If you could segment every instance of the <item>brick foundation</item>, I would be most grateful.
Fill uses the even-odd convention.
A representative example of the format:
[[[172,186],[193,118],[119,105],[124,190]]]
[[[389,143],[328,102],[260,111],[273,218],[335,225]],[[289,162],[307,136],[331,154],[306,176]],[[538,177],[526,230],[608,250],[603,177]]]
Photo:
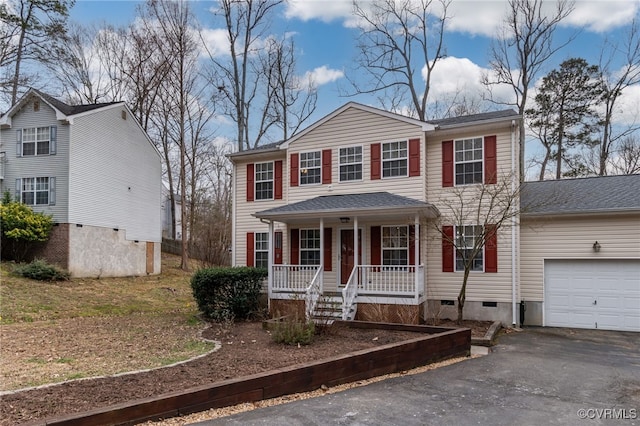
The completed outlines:
[[[40,258],[44,259],[49,263],[54,264],[64,269],[69,269],[69,224],[55,224],[52,229],[49,240],[30,252],[28,257],[31,259]]]

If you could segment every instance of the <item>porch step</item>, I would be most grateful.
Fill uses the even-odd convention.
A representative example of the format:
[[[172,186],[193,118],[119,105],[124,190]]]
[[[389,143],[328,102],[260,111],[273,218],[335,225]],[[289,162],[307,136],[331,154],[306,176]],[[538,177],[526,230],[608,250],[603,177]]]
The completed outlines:
[[[323,296],[318,301],[311,318],[316,324],[331,325],[336,320],[342,318],[342,299],[338,297],[331,297]]]

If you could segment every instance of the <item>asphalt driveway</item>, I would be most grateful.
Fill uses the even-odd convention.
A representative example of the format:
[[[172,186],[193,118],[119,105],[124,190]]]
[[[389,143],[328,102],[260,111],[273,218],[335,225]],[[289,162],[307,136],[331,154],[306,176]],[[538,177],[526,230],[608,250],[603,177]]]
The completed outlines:
[[[473,359],[424,373],[391,379],[336,394],[260,409],[198,424],[205,425],[467,425],[537,425],[547,424],[568,425],[640,425],[640,333],[548,328],[535,328],[502,336],[490,355]]]

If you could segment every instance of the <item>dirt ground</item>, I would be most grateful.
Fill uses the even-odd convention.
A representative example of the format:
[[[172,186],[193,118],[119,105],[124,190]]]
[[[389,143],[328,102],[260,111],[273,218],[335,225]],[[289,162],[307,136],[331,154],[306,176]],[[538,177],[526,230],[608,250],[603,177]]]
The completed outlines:
[[[273,342],[268,332],[263,330],[260,323],[242,323],[224,327],[214,325],[203,332],[203,338],[220,341],[220,349],[194,360],[173,366],[131,374],[69,381],[59,384],[15,392],[5,392],[0,399],[0,425],[11,425],[52,416],[84,411],[232,378],[253,374],[295,364],[329,357],[361,349],[373,347],[414,337],[415,333],[374,330],[355,330],[343,328],[318,336],[312,345],[299,347],[281,345]],[[490,323],[471,323],[474,335],[483,335]],[[38,339],[25,339],[17,344],[24,351],[30,351],[29,345],[39,345]],[[97,339],[92,350],[100,354],[101,346],[108,344]],[[48,336],[49,341],[59,341],[55,336]],[[71,333],[61,328],[60,333]],[[14,339],[20,339],[20,335],[15,335]],[[141,342],[131,342],[137,346]]]

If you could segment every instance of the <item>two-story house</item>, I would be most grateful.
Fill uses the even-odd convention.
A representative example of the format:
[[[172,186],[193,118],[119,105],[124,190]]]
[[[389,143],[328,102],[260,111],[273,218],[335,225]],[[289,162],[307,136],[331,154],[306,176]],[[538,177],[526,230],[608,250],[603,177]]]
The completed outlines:
[[[0,149],[3,158],[0,191],[8,191],[35,211],[53,215],[54,226],[50,240],[35,256],[44,258],[70,271],[73,276],[126,276],[161,273],[161,156],[124,102],[82,105],[68,105],[42,92],[30,89],[22,99],[0,118]]]
[[[341,305],[343,318],[417,322],[431,318],[455,318],[464,273],[461,258],[489,225],[486,213],[500,203],[513,202],[513,211],[496,233],[486,232],[487,241],[473,259],[466,292],[464,318],[501,321],[504,325],[526,324],[640,331],[640,175],[519,183],[517,134],[523,118],[510,110],[425,122],[350,102],[287,140],[230,155],[233,165],[233,264],[267,267],[271,313],[285,312],[284,304],[296,304],[311,315],[322,295]],[[492,198],[489,194],[500,186],[507,191],[506,199]],[[468,196],[474,188],[486,188],[483,199]],[[457,235],[457,250],[450,242]]]
[[[338,295],[345,304],[345,317],[349,311],[361,320],[379,317],[381,312],[390,319],[409,318],[417,322],[433,311],[452,309],[462,284],[458,251],[451,248],[432,224],[443,219],[442,205],[455,187],[494,182],[498,175],[518,176],[512,173],[518,153],[514,137],[522,119],[511,110],[431,122],[424,122],[355,103],[348,103],[286,141],[230,155],[234,165],[233,264],[269,267],[269,296],[273,311],[282,303],[291,303],[292,293],[301,292],[308,308],[321,295]],[[495,318],[511,324],[515,299],[513,288],[517,273],[513,260],[511,229],[499,232],[476,258],[468,287],[465,313],[468,318]],[[478,223],[466,223],[467,238],[472,238]],[[455,223],[445,224],[445,229],[452,229]]]

